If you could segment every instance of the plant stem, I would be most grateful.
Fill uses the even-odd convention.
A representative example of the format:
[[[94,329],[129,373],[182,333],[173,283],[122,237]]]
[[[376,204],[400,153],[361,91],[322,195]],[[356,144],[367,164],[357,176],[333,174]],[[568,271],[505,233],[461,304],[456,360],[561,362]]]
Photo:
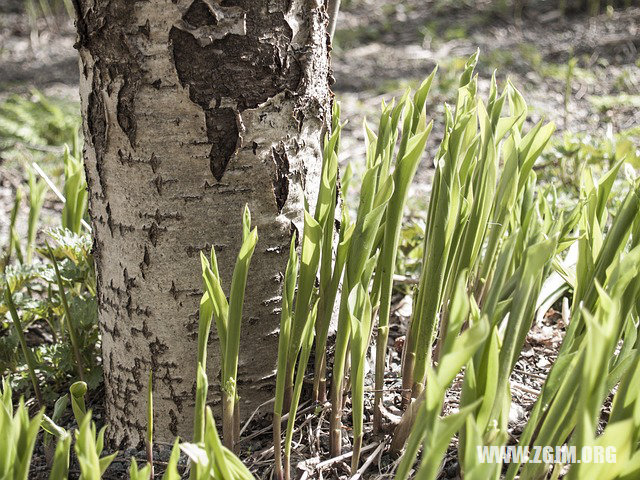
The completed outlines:
[[[234,403],[235,392],[229,392],[225,389],[223,396],[223,445],[233,452],[236,441],[235,436],[235,421],[234,417],[235,407]]]
[[[276,480],[283,480],[282,457],[281,434],[281,415],[277,413],[274,413],[273,420],[273,440],[274,450],[275,472],[275,476]]]
[[[401,370],[402,374],[402,381],[401,406],[403,410],[407,408],[410,402],[411,396],[411,391],[413,384],[413,371],[415,363],[415,335],[416,325],[413,321],[408,325],[408,330],[405,337],[405,341],[402,356]]]
[[[326,351],[316,352],[315,366],[314,371],[315,371],[312,398],[312,402],[323,403],[327,401],[326,393]]]
[[[328,32],[331,38],[333,38],[335,31],[337,23],[337,19],[340,7],[341,0],[329,0],[328,12],[329,18],[329,25]]]
[[[147,460],[150,467],[150,480],[153,480],[154,476],[153,447],[153,383],[152,372],[150,369],[148,380],[147,405],[147,427],[146,450]]]
[[[351,476],[355,475],[358,469],[359,464],[362,445],[363,435],[361,434],[353,439],[353,452],[351,464]]]
[[[387,344],[388,340],[389,329],[389,325],[380,325],[382,316],[379,316],[379,325],[377,329],[376,359],[375,372],[374,415],[373,424],[374,432],[380,432],[382,428],[382,407],[384,383],[384,375],[386,367]]]
[[[24,334],[22,324],[13,301],[12,294],[9,284],[5,279],[5,300],[9,308],[13,323],[20,342],[27,365],[34,392],[39,408],[42,408],[44,405],[41,393],[35,371],[35,362],[31,350],[28,348]]]
[[[50,245],[46,243],[49,255],[53,264],[55,272],[61,300],[67,321],[68,330],[76,363],[76,368],[80,381],[84,381],[84,377],[83,372],[84,370],[78,342],[78,338],[73,323],[64,287],[58,265]]]
[[[331,388],[331,403],[330,428],[330,453],[333,457],[340,455],[341,451],[342,427],[342,404],[344,376],[347,352],[350,334],[350,324],[347,315],[347,303],[348,295],[343,292],[341,299],[341,303],[336,343],[334,357],[333,376]]]

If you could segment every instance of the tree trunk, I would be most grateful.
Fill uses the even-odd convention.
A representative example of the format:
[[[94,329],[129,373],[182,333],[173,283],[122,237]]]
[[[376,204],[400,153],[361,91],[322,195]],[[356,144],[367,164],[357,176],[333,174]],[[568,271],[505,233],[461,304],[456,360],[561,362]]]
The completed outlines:
[[[281,287],[291,233],[301,226],[304,198],[315,199],[320,165],[322,130],[330,118],[329,63],[324,0],[74,0],[78,15],[78,46],[81,62],[81,92],[85,142],[85,156],[94,238],[109,438],[116,445],[140,445],[144,437],[148,370],[154,371],[155,434],[161,440],[191,436],[195,386],[198,306],[202,291],[199,252],[215,246],[224,283],[227,290],[241,239],[241,213],[247,202],[260,238],[251,266],[245,302],[238,380],[241,406],[246,415],[273,395]],[[212,383],[210,402],[220,403],[218,347],[213,341],[207,370]]]

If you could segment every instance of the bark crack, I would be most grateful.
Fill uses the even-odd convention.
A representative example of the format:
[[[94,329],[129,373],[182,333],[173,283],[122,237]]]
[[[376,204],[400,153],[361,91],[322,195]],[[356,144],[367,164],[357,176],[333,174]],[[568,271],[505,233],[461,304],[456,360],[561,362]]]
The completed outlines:
[[[275,168],[273,180],[273,189],[276,203],[278,210],[280,214],[287,200],[289,192],[289,178],[288,178],[290,169],[288,156],[284,145],[281,141],[278,146],[272,148],[272,158],[275,165]]]

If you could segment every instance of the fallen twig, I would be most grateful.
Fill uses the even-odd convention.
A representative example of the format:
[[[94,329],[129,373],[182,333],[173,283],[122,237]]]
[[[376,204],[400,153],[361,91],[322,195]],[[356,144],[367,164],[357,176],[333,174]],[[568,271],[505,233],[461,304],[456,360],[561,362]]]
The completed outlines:
[[[355,475],[351,476],[351,480],[359,480],[364,473],[378,456],[384,448],[386,444],[384,442],[380,442],[378,446],[374,451],[367,459],[364,463],[358,470]]]
[[[353,455],[353,451],[348,452],[331,458],[317,464],[316,466],[316,470],[320,470],[334,464],[351,457]],[[366,446],[361,449],[361,453],[368,451],[376,447],[383,442],[377,442]]]

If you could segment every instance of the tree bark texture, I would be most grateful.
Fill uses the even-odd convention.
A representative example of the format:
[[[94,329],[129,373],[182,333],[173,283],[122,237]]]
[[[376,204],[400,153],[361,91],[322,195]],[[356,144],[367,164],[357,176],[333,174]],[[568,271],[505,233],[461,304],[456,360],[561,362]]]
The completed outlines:
[[[326,9],[323,0],[74,0],[78,15],[77,21],[86,166],[96,261],[109,437],[114,445],[140,445],[144,437],[148,370],[154,371],[155,438],[191,437],[194,404],[199,300],[202,294],[199,252],[215,246],[225,289],[230,285],[233,268],[241,242],[241,213],[247,202],[260,238],[251,266],[244,311],[238,379],[241,409],[247,414],[273,395],[281,285],[287,260],[290,234],[301,227],[304,197],[315,200],[320,166],[322,131],[330,119],[329,63]],[[213,326],[209,351],[210,403],[220,403],[218,345]]]

